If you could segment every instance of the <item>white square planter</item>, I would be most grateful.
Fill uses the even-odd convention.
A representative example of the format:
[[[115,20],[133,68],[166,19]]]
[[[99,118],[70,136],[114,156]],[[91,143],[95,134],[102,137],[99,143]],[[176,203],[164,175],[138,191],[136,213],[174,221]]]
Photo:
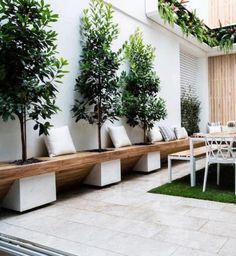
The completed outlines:
[[[114,160],[100,163],[96,164],[93,168],[90,173],[87,177],[84,182],[85,184],[97,186],[102,187],[111,184],[116,183],[121,181],[121,164],[119,158],[118,160]]]
[[[2,207],[10,209],[21,212],[46,204],[56,201],[56,189],[55,172],[29,177],[23,178],[15,181],[11,187],[8,193],[3,200]]]
[[[133,170],[135,171],[142,172],[151,172],[153,171],[161,168],[160,153],[159,151],[155,152],[151,152],[142,156],[139,160],[135,166]]]

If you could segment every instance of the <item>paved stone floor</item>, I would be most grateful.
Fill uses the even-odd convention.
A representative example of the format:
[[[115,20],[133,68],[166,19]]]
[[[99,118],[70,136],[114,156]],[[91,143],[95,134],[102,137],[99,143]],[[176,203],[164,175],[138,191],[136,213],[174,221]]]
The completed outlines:
[[[211,256],[215,255],[236,256],[236,205],[161,195],[146,193],[150,189],[167,182],[167,170],[165,166],[159,171],[149,175],[141,174],[136,174],[125,177],[122,183],[102,189],[82,187],[75,191],[59,196],[59,200],[54,204],[23,214],[1,210],[0,232],[5,234],[14,236],[80,256],[116,256],[120,255],[137,256],[160,256],[164,255],[179,256]],[[174,178],[185,175],[188,171],[188,167],[186,163],[174,165]],[[203,165],[202,161],[198,165]]]

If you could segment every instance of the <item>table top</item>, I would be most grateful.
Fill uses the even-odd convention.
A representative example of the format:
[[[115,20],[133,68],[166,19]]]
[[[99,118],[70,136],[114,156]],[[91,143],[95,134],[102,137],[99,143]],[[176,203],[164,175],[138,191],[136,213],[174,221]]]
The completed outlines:
[[[221,138],[222,137],[236,137],[236,133],[235,132],[231,133],[233,132],[229,133],[231,132],[218,132],[216,133],[210,133],[212,134],[206,133],[195,133],[190,137],[194,139],[194,138],[198,138],[213,137],[217,137]]]

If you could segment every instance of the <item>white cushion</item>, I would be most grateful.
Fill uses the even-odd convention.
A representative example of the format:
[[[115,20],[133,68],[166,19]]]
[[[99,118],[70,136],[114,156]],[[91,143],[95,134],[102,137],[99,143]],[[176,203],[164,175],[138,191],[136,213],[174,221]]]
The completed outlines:
[[[115,148],[123,147],[124,146],[128,146],[132,145],[130,140],[124,127],[125,126],[120,126],[116,127],[108,127],[108,131],[111,139]]]
[[[168,126],[160,125],[162,126],[159,126],[160,131],[164,140],[167,141],[177,140],[176,139],[176,137],[174,131]]]
[[[222,131],[221,126],[208,126],[208,129],[209,133],[214,133],[221,132]]]
[[[174,131],[177,139],[181,139],[188,138],[188,134],[185,128],[183,127],[175,127]]]
[[[150,142],[155,143],[153,142],[163,141],[163,138],[161,133],[159,129],[160,128],[153,128],[153,129],[149,131],[148,136]]]
[[[219,122],[208,122],[208,126],[221,126],[221,123]]]
[[[76,150],[72,140],[70,132],[68,126],[62,126],[64,127],[57,128],[53,128],[49,130],[49,134],[48,136],[44,136],[44,140],[50,157],[67,154],[74,153],[76,153]]]

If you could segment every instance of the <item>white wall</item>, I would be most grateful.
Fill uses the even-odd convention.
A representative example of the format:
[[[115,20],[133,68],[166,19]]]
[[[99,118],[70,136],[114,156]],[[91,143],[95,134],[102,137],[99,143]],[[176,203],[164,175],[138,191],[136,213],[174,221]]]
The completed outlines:
[[[203,20],[204,20],[205,23],[208,24],[209,9],[208,0],[190,0],[188,4],[187,5],[188,9],[192,10],[196,10],[196,12],[199,18]]]
[[[197,93],[199,98],[201,102],[200,122],[199,127],[201,132],[207,132],[207,122],[209,122],[209,100],[208,81],[208,59],[206,58],[199,58],[198,61],[198,65],[197,88]]]
[[[179,38],[173,35],[147,19],[145,12],[145,0],[139,0],[135,1],[135,6],[133,1],[128,1],[112,0],[115,10],[115,19],[119,24],[120,32],[119,39],[115,42],[114,47],[119,48],[122,44],[138,26],[144,33],[144,38],[147,43],[151,43],[156,49],[156,55],[155,66],[161,80],[161,95],[167,102],[168,117],[164,122],[171,125],[180,125],[180,79],[179,48],[180,50]],[[70,128],[77,150],[93,148],[97,148],[97,134],[96,127],[90,125],[85,122],[80,122],[76,124],[72,118],[71,108],[74,102],[74,91],[75,80],[78,74],[78,64],[80,53],[79,30],[79,18],[84,8],[88,6],[88,0],[71,0],[65,3],[59,0],[47,0],[51,5],[55,12],[59,13],[60,17],[58,22],[53,26],[59,33],[58,42],[58,49],[60,54],[70,62],[67,68],[69,72],[64,79],[64,83],[59,88],[59,92],[57,102],[62,111],[53,117],[51,122],[56,127],[68,124]],[[18,122],[14,121],[6,123],[0,122],[0,160],[12,160],[20,157],[20,138]],[[42,138],[39,138],[37,132],[33,131],[29,124],[28,137],[28,149],[29,157],[34,156],[45,155],[46,153]],[[134,129],[126,126],[129,134],[133,142],[138,142],[142,140],[142,131],[138,128]],[[103,142],[104,146],[110,145],[110,141],[107,134],[104,126],[104,140]],[[121,120],[115,124],[125,124],[125,120]]]

